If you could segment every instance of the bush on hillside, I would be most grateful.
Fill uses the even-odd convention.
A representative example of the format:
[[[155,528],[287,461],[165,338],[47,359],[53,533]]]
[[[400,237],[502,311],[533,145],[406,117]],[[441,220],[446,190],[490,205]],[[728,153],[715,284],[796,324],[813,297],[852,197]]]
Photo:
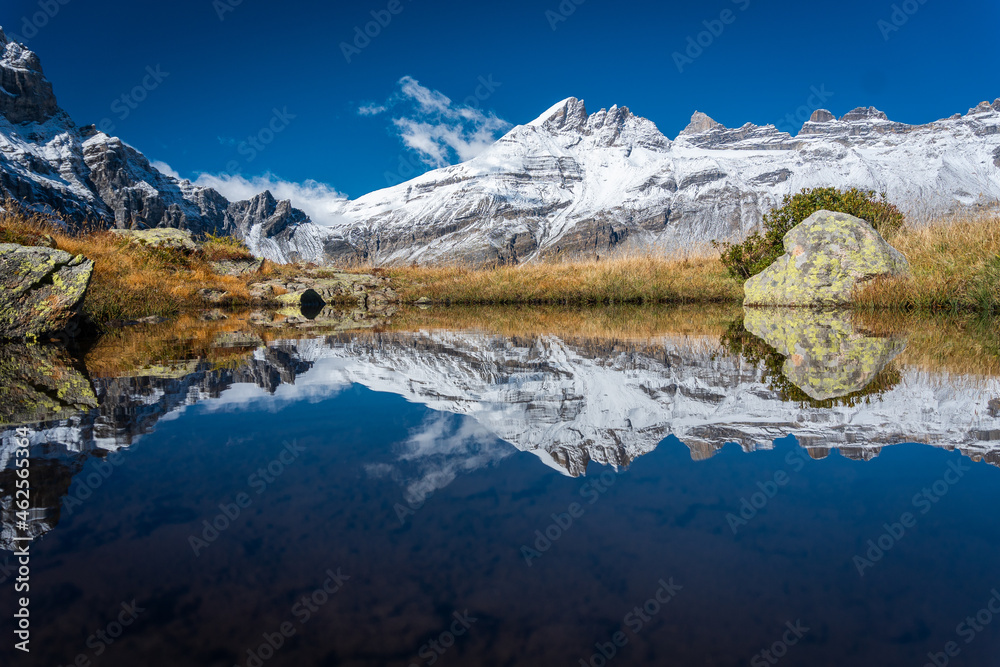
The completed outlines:
[[[798,194],[785,196],[781,205],[763,216],[762,231],[754,231],[741,243],[713,242],[713,246],[720,251],[722,262],[734,278],[745,280],[762,271],[784,253],[782,241],[787,232],[819,209],[846,213],[867,221],[885,238],[890,238],[903,224],[905,218],[896,206],[887,201],[885,193],[876,196],[876,191],[853,188],[842,191],[835,188],[804,189]]]

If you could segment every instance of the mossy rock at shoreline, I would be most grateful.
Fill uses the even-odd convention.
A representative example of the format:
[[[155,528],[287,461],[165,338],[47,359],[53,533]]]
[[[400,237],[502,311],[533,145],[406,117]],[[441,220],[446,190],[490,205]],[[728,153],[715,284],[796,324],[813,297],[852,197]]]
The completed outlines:
[[[783,239],[784,254],[762,272],[748,279],[744,286],[744,306],[787,306],[824,307],[849,305],[853,299],[855,287],[860,283],[880,277],[893,277],[909,275],[909,265],[905,257],[886,242],[873,227],[863,220],[847,214],[822,210],[811,215],[787,233]]]

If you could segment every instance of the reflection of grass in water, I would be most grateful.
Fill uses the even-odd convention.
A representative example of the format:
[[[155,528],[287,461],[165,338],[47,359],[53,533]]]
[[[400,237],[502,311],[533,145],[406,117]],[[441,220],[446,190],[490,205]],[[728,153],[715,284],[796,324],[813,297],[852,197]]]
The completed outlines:
[[[437,307],[425,310],[408,309],[395,316],[388,328],[394,331],[408,331],[424,329],[475,331],[506,336],[524,336],[555,335],[565,339],[589,339],[649,340],[664,335],[719,336],[740,310],[738,306],[709,304],[694,306],[608,306],[590,308],[550,306],[471,306]]]
[[[660,336],[684,336],[703,340],[708,347],[721,337],[724,350],[744,357],[744,349],[757,348],[755,363],[767,358],[738,319],[739,331],[734,331],[733,319],[740,315],[740,307],[716,306],[635,307],[625,306],[588,308],[523,306],[469,307],[436,307],[429,309],[402,309],[383,330],[403,332],[424,330],[477,331],[509,337],[557,336],[567,341],[625,341],[655,344]],[[317,336],[313,331],[274,327],[261,327],[251,323],[249,313],[228,312],[228,319],[204,321],[190,314],[160,324],[129,327],[105,334],[85,355],[87,371],[96,376],[113,376],[169,361],[204,359],[221,367],[231,367],[249,354],[250,348],[212,347],[216,337],[224,333],[253,332],[266,342]],[[931,317],[909,314],[855,315],[857,329],[876,335],[905,334],[909,344],[894,364],[934,372],[1000,376],[1000,345],[996,333],[1000,321],[968,316]],[[780,360],[772,374],[780,378]],[[801,390],[795,389],[788,396],[801,397]]]
[[[741,357],[749,363],[762,369],[762,379],[774,391],[778,392],[782,399],[819,408],[831,408],[837,406],[851,406],[870,402],[872,396],[880,396],[897,385],[901,380],[901,374],[895,363],[891,362],[878,372],[869,384],[862,389],[842,396],[823,400],[815,400],[786,378],[782,371],[786,357],[744,327],[743,319],[739,318],[731,323],[720,339],[720,346],[730,354]]]
[[[931,372],[942,372],[978,376],[1000,376],[1000,318],[980,315],[942,314],[933,316],[913,313],[855,313],[855,324],[859,330],[879,335],[905,335],[908,345],[896,360],[904,366]]]

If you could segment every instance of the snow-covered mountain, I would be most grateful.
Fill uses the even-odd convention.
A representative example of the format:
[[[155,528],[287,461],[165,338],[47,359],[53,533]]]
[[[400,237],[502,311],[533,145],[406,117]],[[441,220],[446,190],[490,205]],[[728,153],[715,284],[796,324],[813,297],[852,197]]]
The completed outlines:
[[[58,106],[36,55],[0,32],[0,194],[80,222],[88,219],[119,227],[166,226],[227,233],[244,239],[256,254],[278,261],[305,259],[317,262],[360,259],[379,264],[422,262],[460,262],[478,265],[529,260],[553,254],[599,254],[627,246],[674,248],[735,236],[750,229],[785,195],[814,186],[860,187],[884,192],[907,212],[923,215],[1000,201],[1000,99],[946,119],[914,126],[893,122],[874,108],[858,108],[838,119],[825,110],[816,111],[795,137],[770,125],[726,128],[698,111],[680,136],[670,141],[652,122],[617,106],[588,115],[582,100],[568,97],[531,122],[515,127],[477,157],[343,203],[334,226],[315,225],[303,212],[265,192],[250,201],[231,203],[216,191],[159,173],[139,151],[91,126],[78,127]]]
[[[910,214],[933,214],[975,204],[1000,202],[1000,100],[978,105],[967,113],[917,127],[894,122],[873,108],[858,108],[839,119],[819,109],[795,137],[770,125],[727,128],[696,111],[688,127],[672,142],[650,121],[617,106],[588,115],[583,102],[572,97],[553,106],[532,122],[515,127],[484,152],[467,162],[431,171],[408,182],[368,194],[347,204],[341,214],[350,222],[320,234],[325,255],[337,258],[360,256],[378,262],[463,261],[475,264],[521,261],[555,253],[603,253],[621,245],[676,247],[735,236],[754,227],[781,198],[802,188],[823,186],[858,187],[884,192]]]
[[[9,197],[34,210],[54,214],[72,224],[96,223],[120,228],[173,227],[189,229],[195,233],[228,233],[236,236],[263,235],[282,245],[285,256],[295,243],[296,228],[310,219],[287,201],[277,201],[266,191],[247,201],[231,202],[213,189],[195,186],[189,180],[178,180],[157,170],[139,151],[91,125],[80,127],[57,104],[50,82],[45,78],[38,56],[20,44],[8,40],[0,28],[0,198]]]

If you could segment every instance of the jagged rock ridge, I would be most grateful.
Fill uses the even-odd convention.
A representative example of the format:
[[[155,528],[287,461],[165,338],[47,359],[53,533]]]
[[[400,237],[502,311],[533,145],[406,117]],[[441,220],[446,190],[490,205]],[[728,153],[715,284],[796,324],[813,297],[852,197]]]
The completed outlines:
[[[188,229],[198,236],[208,232],[230,234],[239,238],[264,236],[268,240],[259,244],[266,252],[270,245],[280,244],[280,258],[296,258],[297,229],[310,221],[306,215],[286,201],[278,202],[267,191],[248,201],[231,202],[214,190],[165,175],[152,166],[144,155],[119,139],[100,132],[93,125],[78,127],[58,105],[50,82],[45,78],[38,56],[20,44],[9,41],[0,28],[0,197],[9,197],[37,211],[54,214],[75,225],[93,222],[116,228],[170,227]]]

